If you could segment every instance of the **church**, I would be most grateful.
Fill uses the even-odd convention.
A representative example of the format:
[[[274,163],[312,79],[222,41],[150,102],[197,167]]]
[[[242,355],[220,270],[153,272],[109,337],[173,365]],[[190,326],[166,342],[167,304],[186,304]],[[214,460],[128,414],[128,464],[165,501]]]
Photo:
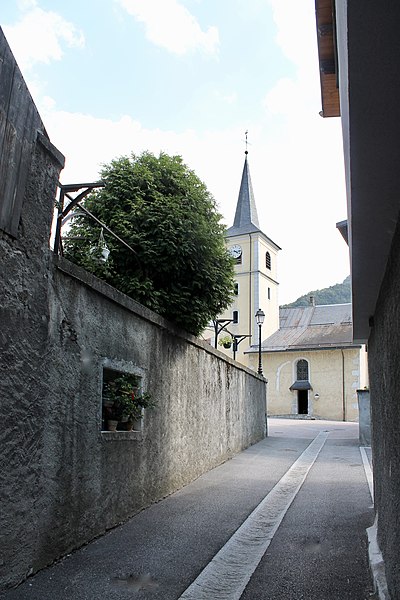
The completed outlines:
[[[218,348],[228,356],[237,360],[255,371],[262,372],[268,381],[267,415],[296,416],[303,418],[322,418],[347,421],[358,421],[357,390],[367,387],[367,356],[365,346],[352,343],[352,318],[351,304],[316,306],[313,297],[307,307],[279,308],[278,255],[281,248],[268,236],[260,228],[250,172],[247,149],[243,169],[233,226],[227,229],[226,238],[227,247],[235,261],[235,293],[232,305],[217,319]],[[259,308],[266,315],[261,327],[257,324],[255,316]],[[261,331],[261,362],[259,352],[259,335]]]

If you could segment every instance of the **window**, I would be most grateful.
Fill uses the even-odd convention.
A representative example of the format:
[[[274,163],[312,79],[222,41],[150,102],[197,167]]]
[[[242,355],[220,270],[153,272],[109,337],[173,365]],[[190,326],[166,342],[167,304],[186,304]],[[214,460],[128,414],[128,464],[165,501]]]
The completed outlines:
[[[309,379],[308,365],[308,361],[304,359],[300,359],[297,363],[297,375],[296,379],[299,381],[308,381]]]
[[[269,252],[266,252],[266,268],[269,270],[271,270],[271,256]]]
[[[237,324],[239,321],[239,316],[238,311],[233,311],[232,315],[233,321],[233,323]]]
[[[102,401],[102,431],[142,431],[142,425],[143,409],[148,408],[152,408],[154,404],[151,399],[150,395],[142,390],[142,379],[139,375],[123,372],[108,368],[103,368]]]
[[[239,285],[236,281],[234,284],[234,295],[237,296],[239,295]]]
[[[271,298],[271,290],[269,286],[267,291],[268,299],[269,301]]]

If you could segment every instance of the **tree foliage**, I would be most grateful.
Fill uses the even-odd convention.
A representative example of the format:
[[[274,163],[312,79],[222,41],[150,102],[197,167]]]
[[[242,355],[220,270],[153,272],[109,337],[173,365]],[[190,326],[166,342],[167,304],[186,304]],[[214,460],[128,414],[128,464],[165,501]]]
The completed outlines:
[[[124,157],[114,160],[103,168],[102,178],[106,185],[87,197],[84,206],[133,248],[134,253],[117,241],[104,230],[103,234],[111,255],[106,263],[99,262],[96,249],[101,231],[101,227],[85,215],[76,216],[64,242],[65,256],[83,266],[123,292],[194,334],[199,334],[209,321],[223,311],[231,302],[233,290],[233,262],[226,249],[224,236],[225,230],[213,198],[204,184],[183,162],[181,157],[162,153],[157,157],[147,151],[138,156]]]

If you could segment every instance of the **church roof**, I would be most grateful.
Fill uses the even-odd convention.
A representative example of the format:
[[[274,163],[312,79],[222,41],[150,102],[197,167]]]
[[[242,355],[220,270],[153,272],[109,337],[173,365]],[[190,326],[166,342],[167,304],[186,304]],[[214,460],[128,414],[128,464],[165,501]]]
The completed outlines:
[[[262,343],[262,352],[274,352],[308,350],[319,350],[332,348],[361,347],[353,343],[352,332],[352,316],[351,303],[342,304],[286,308],[280,308],[280,328]],[[253,347],[248,351],[256,353],[257,348]]]
[[[230,236],[256,232],[260,231],[257,211],[247,157],[247,153],[246,153],[236,210],[233,226],[227,230],[227,235]]]
[[[247,150],[246,153],[241,182],[238,198],[233,226],[227,229],[226,233],[227,237],[231,237],[251,233],[260,233],[278,250],[282,249],[260,230],[257,211],[252,184],[247,156]]]

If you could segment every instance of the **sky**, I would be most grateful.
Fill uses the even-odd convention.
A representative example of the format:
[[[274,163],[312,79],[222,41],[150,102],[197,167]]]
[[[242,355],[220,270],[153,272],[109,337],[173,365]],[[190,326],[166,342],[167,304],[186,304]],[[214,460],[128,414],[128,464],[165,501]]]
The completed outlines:
[[[278,257],[279,303],[289,303],[306,292],[339,283],[350,273],[348,249],[335,224],[347,217],[340,118],[322,119],[317,54],[314,0],[84,0],[6,0],[1,7],[0,22],[53,144],[66,156],[66,165],[61,174],[61,183],[91,182],[100,179],[101,166],[118,157],[147,151],[181,155],[185,163],[196,172],[213,195],[227,227],[232,226],[244,161],[245,134],[248,130],[248,158],[261,230],[282,248]]]

